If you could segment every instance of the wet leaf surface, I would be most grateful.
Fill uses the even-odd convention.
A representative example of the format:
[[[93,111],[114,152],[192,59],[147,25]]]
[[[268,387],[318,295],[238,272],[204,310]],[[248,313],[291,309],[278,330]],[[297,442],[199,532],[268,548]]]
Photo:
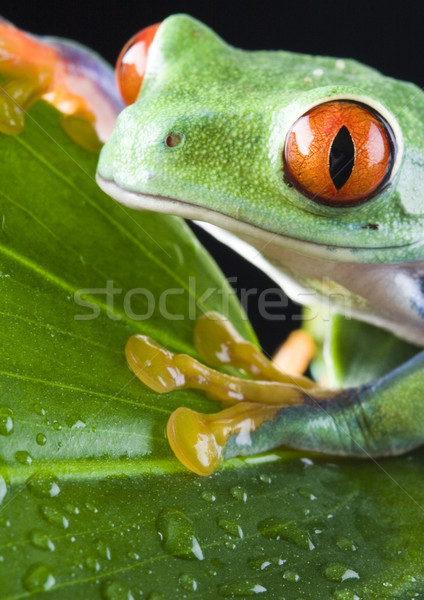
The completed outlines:
[[[200,394],[185,392],[159,396],[134,379],[125,362],[123,347],[130,334],[143,331],[174,351],[195,353],[191,338],[194,320],[204,309],[225,312],[222,303],[226,297],[231,320],[245,337],[253,336],[219,270],[180,220],[165,216],[130,212],[104,195],[92,180],[97,157],[74,145],[58,127],[58,113],[39,102],[33,109],[21,136],[1,136],[0,247],[0,598],[9,600],[29,597],[92,600],[249,598],[258,595],[270,599],[331,598],[337,600],[423,598],[424,452],[383,461],[338,461],[281,451],[265,456],[229,461],[213,476],[203,479],[185,471],[170,452],[164,430],[170,412],[182,404],[210,413],[217,407]],[[180,290],[167,298],[166,310],[179,318],[166,318],[158,305],[162,292],[171,289]],[[151,296],[155,304],[149,318],[140,319],[150,308]]]

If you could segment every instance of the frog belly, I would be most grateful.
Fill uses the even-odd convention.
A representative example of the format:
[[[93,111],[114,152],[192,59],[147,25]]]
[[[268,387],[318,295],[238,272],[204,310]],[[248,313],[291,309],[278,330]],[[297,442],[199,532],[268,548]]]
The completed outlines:
[[[411,343],[424,347],[424,261],[414,261],[402,263],[380,264],[331,261],[320,258],[316,259],[282,247],[271,242],[267,244],[252,237],[236,235],[211,224],[199,221],[197,223],[222,242],[228,245],[269,275],[294,301],[306,305],[323,304],[349,318],[358,319],[387,330]]]

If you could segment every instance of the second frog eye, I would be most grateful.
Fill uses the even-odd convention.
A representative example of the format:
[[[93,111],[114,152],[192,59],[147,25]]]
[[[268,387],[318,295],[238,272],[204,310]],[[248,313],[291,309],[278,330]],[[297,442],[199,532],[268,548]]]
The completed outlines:
[[[285,171],[290,182],[315,201],[334,206],[351,206],[366,201],[388,180],[393,166],[395,150],[393,132],[384,119],[370,108],[355,101],[342,100],[324,103],[313,108],[297,120],[287,136],[284,152]]]
[[[161,23],[157,23],[141,30],[128,41],[121,51],[116,64],[115,71],[116,80],[118,88],[125,103],[129,105],[135,102],[139,93],[146,69],[148,51],[153,41],[159,27]]]

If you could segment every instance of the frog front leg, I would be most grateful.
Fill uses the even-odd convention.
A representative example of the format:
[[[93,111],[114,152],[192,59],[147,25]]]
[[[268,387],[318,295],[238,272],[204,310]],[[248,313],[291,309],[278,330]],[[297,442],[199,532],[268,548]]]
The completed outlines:
[[[144,336],[133,336],[127,344],[127,359],[135,374],[145,383],[160,393],[188,387],[204,390],[210,396],[230,406],[217,413],[205,415],[184,407],[178,408],[169,419],[167,433],[172,449],[181,462],[199,475],[207,475],[213,472],[223,459],[241,455],[252,455],[283,445],[297,449],[345,456],[370,457],[400,454],[424,443],[424,403],[421,398],[424,381],[424,353],[419,354],[398,368],[370,383],[339,391],[321,388],[306,377],[283,374],[251,344],[243,340],[227,325],[215,315],[213,322],[206,316],[199,321],[195,332],[196,346],[210,364],[225,364],[241,369],[250,379],[236,377],[216,371],[186,355],[175,355]]]

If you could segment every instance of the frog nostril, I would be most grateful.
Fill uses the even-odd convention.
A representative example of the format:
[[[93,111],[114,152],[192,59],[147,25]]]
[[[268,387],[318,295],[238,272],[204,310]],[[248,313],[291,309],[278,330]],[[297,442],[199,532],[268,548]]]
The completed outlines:
[[[329,170],[331,178],[337,190],[340,190],[350,177],[354,166],[355,156],[355,147],[349,131],[346,126],[342,126],[336,135],[332,143],[329,154]]]
[[[164,140],[165,145],[170,148],[172,148],[178,146],[182,141],[182,136],[178,134],[170,133],[171,134],[167,134]]]

